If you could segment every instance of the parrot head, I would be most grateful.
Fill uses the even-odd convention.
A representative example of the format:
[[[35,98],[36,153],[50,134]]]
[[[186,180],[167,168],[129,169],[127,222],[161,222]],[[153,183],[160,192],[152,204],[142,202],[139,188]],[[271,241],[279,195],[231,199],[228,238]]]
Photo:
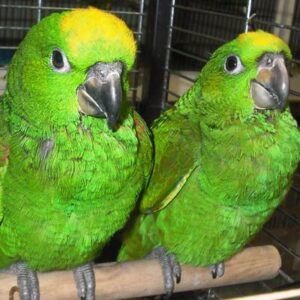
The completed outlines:
[[[256,114],[261,113],[265,114],[271,111],[282,111],[286,104],[289,92],[289,79],[286,67],[286,61],[291,60],[291,53],[289,48],[286,43],[276,36],[262,31],[242,33],[237,38],[225,44],[216,50],[209,61],[202,70],[199,79],[203,96],[203,104],[205,113],[215,119],[214,123],[224,124],[237,119],[246,119]]]
[[[45,18],[30,30],[16,52],[8,71],[7,82],[8,105],[15,114],[39,128],[63,126],[67,126],[71,122],[76,122],[80,119],[89,118],[98,118],[108,130],[114,130],[121,118],[121,114],[128,89],[128,82],[127,75],[134,62],[136,51],[136,45],[132,33],[122,20],[109,13],[91,7],[84,9],[78,9],[61,13],[55,13]]]

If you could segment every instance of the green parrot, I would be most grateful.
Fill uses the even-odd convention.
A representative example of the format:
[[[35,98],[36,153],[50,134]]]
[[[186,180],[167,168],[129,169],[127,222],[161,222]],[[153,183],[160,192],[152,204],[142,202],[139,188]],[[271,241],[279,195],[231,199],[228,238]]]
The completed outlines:
[[[143,257],[153,249],[156,256],[163,257],[162,261],[169,261],[169,270],[165,264],[165,274],[171,269],[172,273],[165,277],[165,285],[167,292],[171,292],[175,282],[169,280],[175,276],[179,279],[180,271],[172,256],[167,259],[163,254],[174,253],[179,263],[212,267],[213,277],[222,275],[224,271],[223,261],[235,254],[257,233],[283,199],[290,186],[292,177],[300,156],[300,133],[286,103],[289,91],[289,79],[284,60],[291,60],[291,54],[289,48],[280,38],[262,31],[241,34],[235,39],[225,44],[215,51],[211,58],[202,70],[195,83],[178,101],[175,106],[163,113],[154,123],[152,127],[154,140],[155,158],[154,167],[149,184],[140,202],[140,213],[125,232],[121,249],[118,256],[118,260],[129,260]]]
[[[144,122],[126,100],[129,85],[127,75],[135,60],[136,46],[132,33],[122,20],[113,15],[91,7],[50,15],[32,28],[20,45],[13,58],[7,76],[7,88],[0,102],[0,269],[10,268],[16,271],[21,300],[39,299],[37,271],[73,269],[79,296],[88,300],[95,299],[95,283],[91,261],[99,254],[112,235],[124,225],[139,195],[146,183],[152,169],[152,145],[149,132]]]

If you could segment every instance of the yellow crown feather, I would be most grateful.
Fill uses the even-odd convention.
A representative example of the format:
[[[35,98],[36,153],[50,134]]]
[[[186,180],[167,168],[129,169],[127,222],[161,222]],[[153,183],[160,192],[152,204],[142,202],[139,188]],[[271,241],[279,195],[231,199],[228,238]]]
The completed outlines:
[[[130,54],[134,56],[136,51],[136,45],[132,33],[123,20],[120,19],[112,14],[100,10],[92,7],[89,8],[77,9],[67,13],[63,16],[60,25],[61,31],[67,35],[67,41],[73,54],[78,54],[83,45],[86,45],[92,42],[97,41],[100,39],[105,40],[111,40],[125,46],[130,52]]]

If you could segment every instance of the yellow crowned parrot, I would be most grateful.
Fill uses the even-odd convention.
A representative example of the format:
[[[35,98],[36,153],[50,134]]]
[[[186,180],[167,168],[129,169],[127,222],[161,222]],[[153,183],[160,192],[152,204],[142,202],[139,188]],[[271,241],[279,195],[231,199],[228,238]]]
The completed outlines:
[[[146,126],[140,117],[127,102],[128,82],[127,75],[135,60],[136,46],[132,33],[122,20],[111,14],[94,8],[89,8],[51,14],[30,30],[14,55],[7,76],[7,89],[0,101],[0,270],[10,267],[16,272],[22,300],[39,299],[39,290],[36,272],[65,269],[73,269],[79,296],[88,300],[95,299],[95,281],[91,262],[99,254],[112,235],[124,225],[150,173],[152,164],[152,148],[149,133]]]
[[[140,213],[125,234],[123,244],[119,254],[119,261],[140,258],[154,249],[154,254],[161,258],[165,275],[165,284],[167,292],[171,292],[174,284],[172,279],[174,275],[179,279],[180,271],[172,253],[176,256],[178,262],[198,266],[212,266],[213,276],[221,276],[224,271],[223,261],[235,254],[258,232],[284,198],[289,186],[300,156],[300,135],[296,124],[286,104],[289,91],[289,80],[285,62],[291,59],[290,49],[280,38],[262,31],[242,33],[236,38],[217,49],[202,70],[195,83],[178,101],[175,106],[163,113],[155,122],[152,128],[154,138],[155,158],[154,168],[149,185],[140,203]]]

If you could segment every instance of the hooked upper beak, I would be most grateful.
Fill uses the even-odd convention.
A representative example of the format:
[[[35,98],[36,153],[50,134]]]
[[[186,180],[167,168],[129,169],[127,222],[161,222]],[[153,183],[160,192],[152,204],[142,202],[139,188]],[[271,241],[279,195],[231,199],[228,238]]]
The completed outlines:
[[[275,109],[282,109],[286,104],[289,92],[289,78],[287,70],[285,65],[284,58],[282,54],[266,53],[260,60],[258,64],[258,70],[257,74],[256,79],[252,80],[250,90],[251,96],[254,100],[255,106],[258,110]]]
[[[107,118],[107,124],[110,129],[113,130],[118,120],[120,114],[122,99],[122,90],[121,79],[123,67],[122,62],[106,63],[99,62],[89,68],[85,82],[77,88],[77,96],[79,104],[79,110],[82,114],[95,117],[103,117]]]

